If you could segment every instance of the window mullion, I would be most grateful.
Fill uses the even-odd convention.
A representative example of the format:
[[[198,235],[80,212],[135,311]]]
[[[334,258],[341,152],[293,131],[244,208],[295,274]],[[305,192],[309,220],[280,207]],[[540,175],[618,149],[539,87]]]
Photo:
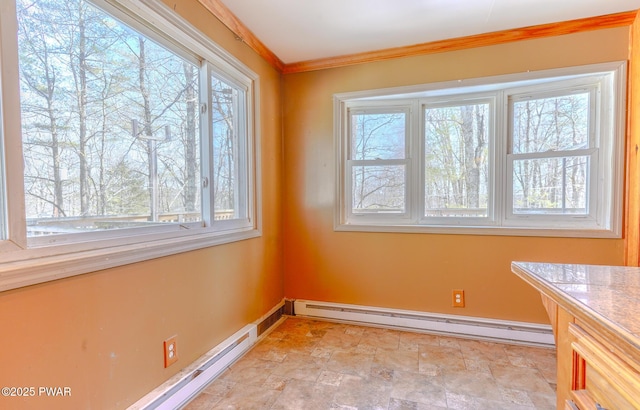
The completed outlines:
[[[415,196],[412,183],[413,178],[411,174],[414,167],[412,167],[413,149],[411,136],[413,135],[412,128],[412,124],[413,110],[411,105],[407,109],[405,119],[405,136],[404,134],[405,142],[405,159],[406,163],[404,173],[405,180],[404,184],[405,192],[405,215],[411,219],[414,207],[413,204],[413,199]]]
[[[410,173],[412,179],[407,185],[413,194],[409,211],[410,218],[414,223],[418,223],[423,214],[424,206],[424,139],[423,135],[424,129],[423,123],[424,123],[422,106],[419,100],[414,100],[411,107],[410,124],[410,141],[409,145],[411,150],[409,154],[411,166]]]
[[[504,92],[501,91],[496,93],[496,99],[493,122],[494,120],[494,126],[493,149],[490,150],[490,155],[493,155],[493,182],[494,186],[493,205],[493,217],[498,225],[503,225],[506,218],[506,213],[509,208],[507,201],[511,194],[512,188],[509,188],[509,170],[507,166],[507,159],[509,135],[509,125],[511,121],[508,108],[508,101]]]
[[[595,151],[589,156],[590,166],[590,171],[587,176],[587,180],[586,185],[589,187],[587,201],[588,210],[587,214],[595,220],[599,219],[599,212],[598,207],[606,204],[599,204],[599,199],[602,195],[601,187],[598,186],[599,182],[598,173],[600,172],[601,166],[599,162],[599,152]]]
[[[246,201],[247,195],[246,191],[247,185],[240,181],[247,181],[246,163],[245,158],[247,158],[246,139],[247,131],[246,133],[245,119],[246,105],[244,104],[245,98],[244,91],[235,97],[234,108],[236,111],[234,117],[234,127],[236,134],[236,138],[237,146],[234,150],[235,160],[235,170],[237,178],[235,194],[235,198],[238,214],[235,216],[244,220],[247,216],[247,206]]]
[[[212,226],[214,219],[214,192],[213,185],[214,181],[213,168],[213,161],[214,155],[213,150],[212,109],[210,64],[205,60],[200,67],[200,82],[199,86],[200,94],[199,98],[200,106],[200,130],[201,152],[201,171],[202,179],[201,184],[202,200],[202,217],[206,226]]]
[[[23,163],[21,130],[20,121],[20,85],[18,65],[18,40],[16,34],[18,32],[15,3],[11,1],[5,1],[0,4],[0,108],[0,136],[2,147],[2,158],[0,162],[2,173],[2,185],[1,205],[3,207],[2,218],[3,239],[10,239],[0,242],[0,251],[11,251],[27,248],[25,221]]]

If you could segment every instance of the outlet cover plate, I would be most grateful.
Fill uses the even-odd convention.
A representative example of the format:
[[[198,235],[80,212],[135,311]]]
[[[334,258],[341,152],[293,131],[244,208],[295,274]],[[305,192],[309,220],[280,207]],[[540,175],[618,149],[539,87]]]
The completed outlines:
[[[167,368],[178,360],[177,349],[176,336],[172,336],[163,342],[164,350],[164,367]]]

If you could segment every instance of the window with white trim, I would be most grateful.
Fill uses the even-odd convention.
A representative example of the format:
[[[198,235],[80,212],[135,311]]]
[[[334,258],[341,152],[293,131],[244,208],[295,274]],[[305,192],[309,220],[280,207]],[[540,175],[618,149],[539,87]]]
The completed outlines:
[[[464,96],[444,101],[427,101],[421,105],[424,127],[421,136],[421,142],[424,146],[424,184],[424,205],[421,217],[427,224],[446,224],[452,221],[483,225],[492,220],[493,204],[491,196],[494,191],[490,176],[493,161],[489,154],[489,148],[494,146],[492,134],[493,130],[491,115],[495,110],[495,96]]]
[[[99,249],[117,265],[118,255],[142,244],[158,243],[153,252],[133,258],[141,260],[190,249],[259,236],[255,157],[258,76],[167,7],[152,0],[13,0],[3,3],[0,16],[2,55],[1,61],[3,158],[24,158],[21,162],[10,160],[3,174],[8,198],[21,197],[22,201],[3,201],[4,242],[0,246],[0,261],[35,259]],[[6,91],[17,82],[20,93]],[[21,131],[8,124],[21,122]],[[122,263],[132,261],[128,255]]]
[[[611,237],[620,236],[625,98],[625,63],[605,63],[596,65],[479,79],[335,95],[335,111],[338,167],[336,230],[461,233],[478,234]]]
[[[357,109],[350,110],[349,114],[351,142],[347,176],[351,194],[352,202],[349,208],[352,216],[366,217],[372,214],[382,214],[402,218],[407,217],[406,190],[407,173],[410,169],[408,143],[409,109],[386,107],[382,109],[369,108],[361,110]]]
[[[598,152],[595,128],[599,116],[595,108],[598,96],[598,83],[584,87],[555,90],[550,92],[525,94],[521,93],[509,96],[509,114],[511,120],[509,130],[508,172],[511,182],[507,186],[510,200],[509,217],[545,215],[572,215],[585,217],[590,215],[597,205],[595,192],[598,187],[588,185],[597,180],[597,168]]]

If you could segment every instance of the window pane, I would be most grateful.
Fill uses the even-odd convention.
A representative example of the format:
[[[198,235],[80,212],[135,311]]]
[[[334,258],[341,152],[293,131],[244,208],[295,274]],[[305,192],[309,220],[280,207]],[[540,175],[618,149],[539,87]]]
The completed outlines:
[[[487,142],[489,117],[489,103],[463,105],[432,108],[425,109],[425,216],[450,217],[487,217],[489,171]]]
[[[371,114],[367,113],[365,114],[355,114],[351,116],[351,159],[356,160],[399,159],[405,159],[406,113],[391,113]]]
[[[388,166],[354,166],[352,170],[352,213],[401,213],[405,212],[405,165],[390,165]]]
[[[212,116],[213,148],[214,154],[213,163],[214,215],[214,220],[222,220],[246,217],[246,212],[241,203],[241,192],[239,184],[241,180],[239,158],[241,148],[240,143],[238,125],[239,91],[216,77],[211,77],[212,95]]]
[[[513,208],[515,214],[576,214],[583,215],[588,214],[588,177],[590,162],[588,156],[516,160],[513,164]]]
[[[25,183],[25,201],[29,235],[75,232],[147,225],[163,222],[201,221],[198,110],[198,68],[165,48],[139,34],[83,0],[18,0],[20,77]]]
[[[567,95],[556,97],[536,99],[514,102],[513,107],[513,122],[512,153],[529,153],[580,149],[589,147],[589,116],[590,94],[586,92],[579,94]]]

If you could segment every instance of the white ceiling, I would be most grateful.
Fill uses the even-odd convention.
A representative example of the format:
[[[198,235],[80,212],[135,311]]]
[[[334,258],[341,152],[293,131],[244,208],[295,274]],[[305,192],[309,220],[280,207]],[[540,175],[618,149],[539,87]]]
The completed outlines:
[[[244,25],[286,64],[297,62],[424,43],[433,41],[522,27],[571,20],[640,9],[640,0],[221,0]]]

